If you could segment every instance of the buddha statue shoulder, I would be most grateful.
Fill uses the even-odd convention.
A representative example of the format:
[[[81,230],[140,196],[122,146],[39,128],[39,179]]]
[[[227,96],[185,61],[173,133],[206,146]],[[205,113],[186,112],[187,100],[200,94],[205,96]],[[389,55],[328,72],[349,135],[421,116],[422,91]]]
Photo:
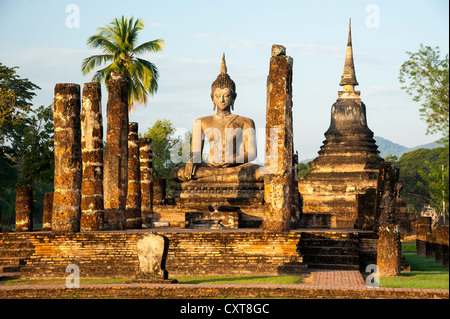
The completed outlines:
[[[175,168],[172,172],[172,178],[179,182],[185,182],[193,180],[208,182],[250,182],[263,181],[259,173],[260,165],[249,163],[255,160],[257,156],[255,123],[252,119],[231,113],[234,108],[234,103],[237,96],[235,83],[227,73],[225,58],[223,55],[220,73],[211,86],[211,97],[215,114],[199,118],[194,121],[192,133],[192,157],[189,162],[182,166]],[[205,162],[201,160],[206,139],[209,143],[209,153]]]

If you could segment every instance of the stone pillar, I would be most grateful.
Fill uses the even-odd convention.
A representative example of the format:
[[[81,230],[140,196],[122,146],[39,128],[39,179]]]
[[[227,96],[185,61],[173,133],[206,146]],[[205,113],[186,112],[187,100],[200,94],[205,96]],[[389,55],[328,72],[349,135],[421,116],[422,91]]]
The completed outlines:
[[[53,200],[54,193],[53,192],[49,192],[44,195],[43,208],[43,223],[42,230],[45,231],[51,231],[52,220]]]
[[[101,93],[101,85],[97,82],[84,83],[81,118],[81,130],[82,164],[83,168],[82,175],[81,198],[81,214],[80,225],[81,231],[94,231],[101,230],[103,226],[104,211],[103,194],[103,127],[102,116]]]
[[[81,139],[80,116],[81,103],[80,96],[80,87],[78,84],[66,83],[58,83],[55,87],[54,114],[54,143],[55,165],[54,188],[52,224],[52,232],[78,232],[80,228],[82,163],[81,156]]]
[[[128,186],[126,208],[126,229],[137,229],[142,228],[141,211],[141,196],[140,173],[139,146],[138,127],[138,123],[134,122],[129,122],[128,141]]]
[[[267,81],[266,135],[266,151],[265,176],[264,180],[265,184],[265,200],[266,204],[265,213],[263,224],[263,229],[269,231],[288,231],[293,227],[296,214],[294,201],[296,197],[294,195],[295,185],[292,167],[294,154],[293,149],[292,94],[292,72],[293,62],[292,58],[286,55],[286,51],[284,47],[280,45],[272,45],[272,56],[270,60],[270,69]]]
[[[399,174],[399,169],[391,163],[383,162],[380,166],[379,176],[377,190],[377,199],[376,208],[378,219],[378,233],[379,237],[377,247],[377,264],[380,276],[399,276],[401,268],[401,254],[400,231],[396,210],[397,185]]]
[[[16,216],[15,225],[15,232],[23,232],[32,231],[33,229],[32,211],[33,205],[33,192],[31,187],[16,187],[16,193],[15,212]]]
[[[153,210],[153,177],[152,154],[152,140],[149,138],[139,138],[139,155],[140,169],[141,191],[141,208],[142,228],[152,228]]]
[[[442,263],[444,267],[449,267],[449,226],[447,225],[445,226],[438,226],[436,229],[436,244],[439,248],[436,252],[436,262],[441,263]]]
[[[153,204],[155,205],[159,205],[163,204],[166,194],[166,179],[160,178],[157,178],[153,179],[153,188],[152,186],[153,192]]]
[[[425,257],[426,255],[426,242],[431,239],[431,224],[432,220],[431,217],[427,217],[423,216],[419,217],[416,223],[416,240],[417,256],[421,256]]]
[[[128,160],[128,94],[127,89],[128,81],[126,77],[116,73],[112,73],[107,85],[109,92],[107,106],[107,131],[106,144],[104,152],[104,178],[103,182],[104,196],[104,229],[110,230],[125,229],[126,225],[125,215],[126,207],[127,182]]]
[[[431,235],[427,240],[425,244],[426,246],[426,257],[429,258],[435,258],[435,231],[434,233],[432,230]]]

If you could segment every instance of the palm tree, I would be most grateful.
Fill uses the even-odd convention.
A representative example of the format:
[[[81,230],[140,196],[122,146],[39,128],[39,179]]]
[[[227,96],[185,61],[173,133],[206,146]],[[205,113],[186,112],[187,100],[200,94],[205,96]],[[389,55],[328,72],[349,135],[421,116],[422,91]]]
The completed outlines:
[[[112,72],[116,72],[127,76],[129,80],[128,92],[129,104],[129,108],[137,104],[147,104],[148,96],[156,93],[158,86],[158,69],[154,64],[136,56],[148,52],[160,52],[164,47],[164,39],[158,39],[146,42],[140,45],[136,46],[139,31],[143,29],[144,25],[142,19],[127,18],[122,15],[121,19],[115,18],[109,25],[98,29],[96,34],[88,38],[87,43],[91,48],[99,48],[103,50],[104,54],[90,56],[82,61],[82,72],[85,76],[95,68],[105,63],[112,62],[104,68],[97,71],[93,77],[92,81],[107,83]]]

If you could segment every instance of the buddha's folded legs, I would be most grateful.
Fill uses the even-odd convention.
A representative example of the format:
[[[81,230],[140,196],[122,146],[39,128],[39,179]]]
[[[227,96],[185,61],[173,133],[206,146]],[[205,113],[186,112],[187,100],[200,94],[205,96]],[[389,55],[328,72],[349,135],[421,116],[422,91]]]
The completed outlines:
[[[261,173],[262,166],[251,163],[247,163],[231,167],[215,167],[209,166],[205,163],[195,164],[195,165],[191,179],[189,179],[190,174],[189,173],[190,169],[186,165],[172,169],[172,177],[175,181],[182,182],[186,182],[191,180],[203,182],[233,183],[246,182],[263,182],[263,177]]]

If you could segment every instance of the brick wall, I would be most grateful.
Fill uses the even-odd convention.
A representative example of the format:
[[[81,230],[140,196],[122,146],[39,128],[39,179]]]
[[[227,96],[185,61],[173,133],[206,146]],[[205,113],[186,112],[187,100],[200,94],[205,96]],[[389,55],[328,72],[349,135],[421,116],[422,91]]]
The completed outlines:
[[[41,299],[56,298],[74,299],[79,298],[87,299],[102,298],[128,298],[137,299],[141,298],[172,299],[231,298],[257,298],[322,299],[449,299],[448,290],[389,288],[337,288],[311,287],[305,284],[297,285],[195,285],[185,284],[163,285],[147,285],[143,284],[85,285],[81,284],[80,288],[67,288],[63,285],[31,286],[0,286],[0,299],[7,299],[11,298],[16,299],[37,298]],[[174,308],[168,308],[166,312],[173,313]],[[268,301],[271,305],[274,301]]]
[[[306,266],[302,264],[302,259],[297,252],[297,247],[301,234],[293,232],[231,231],[208,231],[202,232],[186,230],[182,231],[158,231],[169,238],[170,243],[168,257],[166,265],[170,277],[182,275],[216,275],[220,274],[235,275],[270,275],[300,273],[306,271]],[[77,264],[80,268],[80,276],[89,277],[129,278],[134,276],[138,266],[136,243],[147,231],[140,230],[123,232],[105,232],[73,233],[58,234],[47,232],[33,232],[20,235],[15,233],[6,233],[0,234],[1,243],[8,243],[8,252],[5,244],[0,245],[0,255],[12,254],[16,245],[18,252],[24,244],[31,248],[25,259],[27,265],[20,270],[22,278],[47,277],[64,277],[68,275],[65,271],[68,264]]]

